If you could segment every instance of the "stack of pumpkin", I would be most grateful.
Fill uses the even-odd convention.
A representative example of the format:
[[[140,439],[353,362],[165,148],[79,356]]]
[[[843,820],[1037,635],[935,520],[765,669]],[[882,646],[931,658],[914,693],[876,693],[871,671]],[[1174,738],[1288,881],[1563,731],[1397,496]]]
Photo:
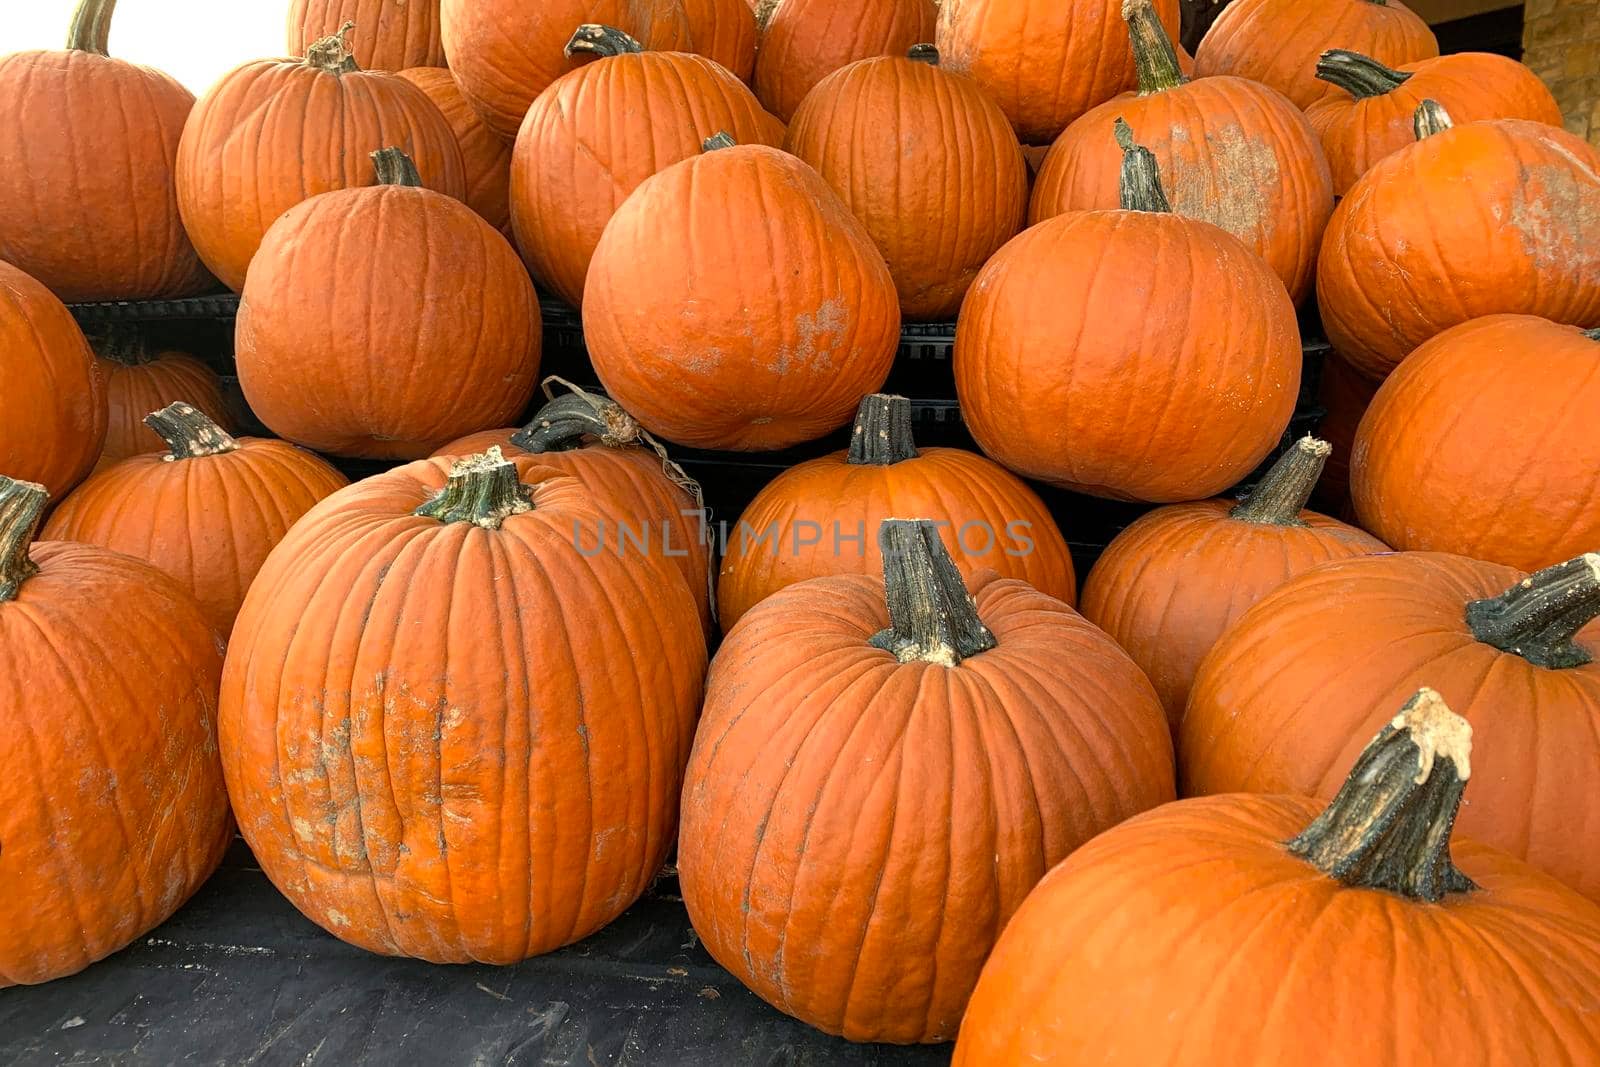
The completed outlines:
[[[686,907],[709,952],[776,1007],[851,1040],[946,1042],[969,1064],[1217,1062],[1506,1062],[1600,1062],[1600,666],[1600,433],[1600,153],[1563,131],[1550,93],[1522,66],[1490,55],[1441,56],[1427,27],[1396,0],[1235,0],[1190,57],[1173,45],[1177,0],[781,0],[756,12],[743,0],[295,0],[288,59],[244,64],[196,101],[163,74],[106,57],[112,0],[81,0],[67,50],[0,59],[0,550],[0,749],[29,771],[0,783],[0,982],[37,982],[78,970],[163,920],[209,875],[236,821],[269,877],[307,916],[354,945],[436,961],[514,962],[588,936],[631,905],[676,847]],[[84,337],[61,301],[181,297],[220,283],[241,293],[235,352],[244,400],[278,439],[239,438],[213,371],[122,330]],[[909,401],[882,393],[904,320],[956,319],[955,388],[977,451],[916,446]],[[760,452],[816,441],[851,424],[850,447],[783,471],[718,546],[674,447]],[[539,381],[541,320],[533,281],[577,307],[604,394],[572,387],[515,428]],[[1080,494],[1159,506],[1120,534],[1078,588],[1063,534],[1025,478]],[[1325,435],[1280,446],[1302,384],[1298,306],[1313,294],[1337,356],[1324,369]],[[1473,996],[1373,1004],[1363,992],[1436,984],[1440,972]],[[314,453],[404,464],[353,485]],[[1277,461],[1243,501],[1218,497],[1278,450]],[[1339,1043],[1306,1049],[1307,1017]]]

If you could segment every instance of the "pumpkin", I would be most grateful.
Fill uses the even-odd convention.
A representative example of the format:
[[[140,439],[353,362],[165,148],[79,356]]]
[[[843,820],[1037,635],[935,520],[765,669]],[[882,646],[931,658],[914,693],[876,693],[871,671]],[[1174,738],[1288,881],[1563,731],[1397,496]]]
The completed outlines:
[[[1007,926],[979,981],[955,1051],[955,1066],[1127,1067],[1188,1063],[1397,1067],[1458,1062],[1490,1067],[1600,1062],[1600,1018],[1593,1007],[1600,982],[1600,908],[1498,849],[1451,837],[1454,819],[1484,804],[1490,777],[1482,765],[1501,752],[1492,739],[1479,736],[1432,691],[1425,688],[1384,720],[1328,807],[1292,796],[1233,795],[1181,801],[1124,823],[1079,850],[1042,882]],[[1459,807],[1469,785],[1473,804]]]
[[[1010,118],[1023,143],[1041,144],[1053,141],[1076,117],[1136,85],[1135,64],[1119,14],[1119,0],[945,0],[941,7],[936,41],[946,69],[971,75]],[[1168,35],[1176,35],[1179,27],[1179,0],[1155,0],[1154,7]]]
[[[912,435],[910,400],[874,393],[861,400],[848,448],[786,469],[758,493],[726,536],[718,590],[720,622],[726,632],[749,610],[779,590],[808,579],[839,574],[878,574],[884,565],[875,534],[883,520],[910,513],[938,522],[944,544],[965,577],[990,568],[1002,577],[1025,581],[1041,592],[1071,605],[1077,591],[1069,549],[1042,501],[1025,483],[985,457],[959,448],[917,448]]]
[[[712,635],[710,536],[700,488],[621,407],[605,397],[574,387],[572,393],[549,400],[525,426],[484,431],[442,446],[436,456],[473,455],[498,446],[508,456],[537,455],[541,465],[572,476],[596,497],[610,497],[616,507],[608,509],[600,543],[608,550],[651,551],[674,561],[696,600],[708,641]]]
[[[848,423],[861,397],[878,389],[888,374],[898,347],[900,322],[894,282],[868,233],[815,171],[792,155],[761,145],[720,146],[727,138],[713,138],[708,152],[673,165],[643,182],[615,213],[596,250],[585,288],[582,325],[593,366],[610,396],[654,435],[686,446],[747,451],[773,450],[808,441]]]
[[[465,185],[464,202],[494,227],[509,237],[511,233],[509,198],[511,147],[485,126],[474,109],[465,101],[449,71],[436,67],[415,67],[398,72],[400,76],[422,90],[443,114],[454,133],[463,158]]]
[[[1355,521],[1349,493],[1349,460],[1359,424],[1378,387],[1378,383],[1364,377],[1335,353],[1329,352],[1323,357],[1315,403],[1324,413],[1318,424],[1317,435],[1329,442],[1333,449],[1310,501],[1320,510],[1351,522]]]
[[[1175,212],[1213,223],[1239,238],[1273,268],[1297,303],[1309,293],[1320,239],[1333,208],[1333,189],[1328,167],[1314,133],[1302,114],[1278,92],[1243,78],[1220,76],[1190,82],[1181,72],[1171,44],[1149,0],[1124,0],[1123,7],[1138,68],[1138,91],[1108,101],[1076,119],[1053,145],[1033,190],[1030,217],[1034,224],[1068,211],[1114,208],[1118,202],[1118,152],[1112,132],[1120,118],[1141,132],[1142,142],[1154,153]]]
[[[1355,439],[1351,493],[1362,524],[1398,548],[1450,552],[1533,571],[1600,545],[1600,433],[1593,416],[1600,407],[1600,330],[1583,331],[1530,316],[1502,315],[1479,318],[1446,331],[1413,352],[1379,389]]]
[[[1006,118],[970,79],[942,72],[937,52],[927,45],[914,47],[909,58],[889,57],[862,60],[824,77],[795,113],[785,147],[814,167],[863,223],[886,260],[898,291],[902,315],[913,320],[952,321],[972,280],[991,255],[1024,225],[1027,200],[1027,173],[1019,144]]]
[[[725,68],[743,82],[749,83],[753,80],[759,32],[756,16],[746,0],[680,0],[688,29],[686,41],[680,47],[687,51],[704,56]]]
[[[1329,49],[1354,50],[1389,65],[1406,64],[1439,56],[1439,45],[1427,23],[1398,0],[1322,0],[1311,6],[1300,0],[1232,0],[1214,22],[1195,51],[1196,73],[1201,77],[1229,75],[1251,79],[1275,88],[1302,110],[1337,91],[1328,83],[1317,80],[1316,67],[1320,54]]]
[[[1064,604],[1022,582],[984,573],[968,592],[931,521],[891,520],[883,525],[883,581],[859,573],[818,578],[787,587],[750,611],[724,640],[708,678],[706,704],[685,780],[678,868],[684,903],[700,939],[714,958],[770,1004],[821,1029],[857,1041],[932,1042],[950,1040],[994,938],[1042,874],[1097,833],[1173,797],[1168,738],[1155,694],[1126,654]]]
[[[764,107],[788,123],[812,88],[831,73],[856,61],[876,56],[903,55],[915,44],[933,40],[939,11],[933,0],[775,0],[762,26],[752,86]]]
[[[956,327],[953,361],[958,397],[967,426],[984,452],[1018,474],[1096,496],[1161,503],[1202,499],[1228,489],[1257,466],[1277,445],[1296,404],[1301,357],[1294,307],[1276,274],[1236,238],[1209,223],[1170,212],[1150,152],[1134,144],[1125,124],[1117,130],[1124,149],[1122,210],[1070,212],[1028,229],[994,255],[969,292]]]
[[[445,56],[440,39],[440,0],[290,0],[287,24],[287,53],[300,56],[315,42],[337,32],[346,22],[355,24],[351,55],[362,69],[398,72],[413,67],[444,68]]]
[[[0,477],[0,704],[0,750],[9,768],[0,781],[0,986],[38,983],[71,974],[127,945],[168,918],[216,868],[233,835],[216,745],[216,697],[222,665],[220,646],[194,603],[176,584],[145,563],[91,546],[31,542],[47,500],[43,486]]]
[[[0,262],[0,470],[43,483],[50,493],[65,493],[93,468],[106,436],[107,413],[104,389],[92,353],[70,312],[43,284],[8,263]]]
[[[31,51],[0,57],[0,258],[29,273],[67,301],[86,301],[176,298],[203,292],[213,284],[180,221],[173,175],[180,134],[195,99],[189,91],[163,72],[107,56],[107,43],[115,0],[79,0],[65,51]]]
[[[256,438],[235,439],[200,410],[179,401],[149,415],[144,421],[167,444],[167,450],[132,457],[97,473],[59,503],[42,533],[46,539],[92,544],[144,560],[171,577],[194,598],[217,633],[226,638],[251,582],[267,555],[289,529],[314,504],[349,482],[322,459],[282,441]]]
[[[1534,315],[1584,327],[1600,326],[1600,151],[1565,131],[1524,119],[1448,126],[1381,160],[1351,187],[1330,220],[1318,265],[1317,293],[1327,337],[1341,356],[1370,378],[1382,378],[1419,345],[1447,329],[1473,318],[1501,313]],[[1424,132],[1449,122],[1429,101],[1420,127]]]
[[[241,292],[249,264],[268,228],[288,209],[313,196],[335,190],[371,184],[369,152],[398,145],[414,158],[429,187],[459,199],[465,195],[464,163],[456,139],[445,117],[419,88],[393,74],[358,70],[342,36],[331,36],[311,46],[302,60],[278,59],[251,61],[226,74],[196,105],[184,127],[177,158],[178,199],[184,223],[202,259],[228,288]]]
[[[224,671],[220,735],[224,768],[241,832],[267,875],[301,912],[330,932],[369,951],[446,962],[512,963],[585,937],[624,911],[653,880],[672,844],[682,777],[701,697],[706,651],[692,598],[670,564],[650,554],[586,551],[603,513],[580,483],[528,457],[507,461],[493,449],[478,457],[421,460],[353,484],[314,507],[270,554],[242,607]]]
[[[784,127],[763,110],[751,92],[727,71],[704,57],[681,52],[645,52],[635,40],[612,27],[584,26],[574,35],[570,48],[605,57],[557,80],[533,102],[519,131],[511,171],[511,208],[517,243],[534,274],[569,303],[581,308],[587,272],[600,237],[616,210],[645,179],[676,162],[698,154],[703,140],[724,129],[742,143],[782,145]]]
[[[525,409],[538,377],[542,325],[536,295],[514,250],[490,225],[457,200],[420,187],[416,171],[402,151],[386,149],[372,154],[381,185],[322,194],[291,209],[267,232],[242,296],[236,326],[236,354],[241,388],[253,412],[279,436],[332,455],[403,459],[424,456],[463,433],[505,423]]]
[[[1518,61],[1490,53],[1461,53],[1409,63],[1395,70],[1359,53],[1338,49],[1325,52],[1317,63],[1317,78],[1344,91],[1324,96],[1308,109],[1305,116],[1319,137],[1333,173],[1335,194],[1342,196],[1376,161],[1415,142],[1414,113],[1425,99],[1436,99],[1458,123],[1516,117],[1560,127],[1563,121],[1560,107],[1539,77]]]
[[[1330,796],[1338,785],[1337,773],[1396,704],[1426,679],[1469,719],[1485,743],[1479,799],[1463,813],[1464,832],[1525,859],[1594,898],[1600,898],[1600,859],[1590,845],[1600,828],[1600,670],[1591,659],[1600,646],[1600,629],[1584,629],[1600,611],[1600,555],[1587,555],[1530,576],[1508,567],[1440,553],[1397,553],[1327,563],[1302,574],[1259,602],[1223,635],[1197,672],[1179,737],[1180,771],[1186,794],[1244,791]]]
[[[151,350],[136,327],[114,325],[89,335],[98,375],[104,387],[109,424],[95,470],[159,448],[163,439],[143,422],[147,414],[180,400],[189,402],[225,429],[230,423],[221,380],[215,371],[195,357],[184,352]]]
[[[1085,583],[1082,613],[1125,648],[1155,686],[1175,731],[1199,663],[1221,635],[1255,602],[1294,576],[1322,562],[1389,550],[1381,541],[1338,520],[1304,509],[1331,447],[1307,435],[1286,451],[1243,501],[1213,500],[1167,506],[1146,514],[1117,535],[1096,562]]]

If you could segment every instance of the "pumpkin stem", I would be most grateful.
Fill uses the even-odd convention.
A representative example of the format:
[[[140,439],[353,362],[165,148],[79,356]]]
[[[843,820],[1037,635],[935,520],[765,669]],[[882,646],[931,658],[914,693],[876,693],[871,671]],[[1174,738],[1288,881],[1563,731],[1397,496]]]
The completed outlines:
[[[1309,500],[1332,449],[1329,443],[1306,435],[1280,457],[1253,490],[1229,512],[1230,518],[1243,522],[1280,526],[1294,526],[1305,525],[1299,516]]]
[[[515,464],[504,457],[499,446],[492,446],[484,453],[463,458],[452,464],[446,486],[413,513],[419,516],[436,519],[443,523],[468,522],[486,529],[498,529],[508,517],[532,510],[531,491],[520,480]]]
[[[918,457],[911,426],[911,404],[906,397],[878,393],[865,396],[859,404],[847,459],[848,464],[887,466]]]
[[[108,45],[111,19],[114,11],[116,0],[81,0],[75,9],[69,32],[66,49],[89,52],[101,56],[109,56]]]
[[[1443,106],[1433,99],[1424,99],[1418,107],[1414,115],[1413,128],[1416,140],[1420,141],[1426,138],[1453,128],[1453,121]]]
[[[370,153],[378,185],[387,185],[418,188],[424,186],[421,177],[412,159],[400,147],[386,147]]]
[[[589,23],[580,25],[564,48],[564,55],[570,59],[580,52],[601,57],[611,57],[631,53],[642,53],[644,49],[641,43],[622,30],[599,24]]]
[[[1315,820],[1285,846],[1326,874],[1351,887],[1384,890],[1435,904],[1452,892],[1466,892],[1478,888],[1452,862],[1449,851],[1450,837],[1470,769],[1472,726],[1450,710],[1437,691],[1422,687],[1364,749],[1337,795]]]
[[[941,61],[941,57],[936,45],[928,43],[919,43],[911,46],[907,54],[907,58],[915,62],[919,62],[938,67]]]
[[[1380,96],[1393,91],[1412,77],[1412,73],[1389,68],[1375,59],[1356,52],[1342,49],[1330,49],[1321,54],[1316,67],[1316,77],[1346,91],[1357,100]]]
[[[883,558],[886,597],[891,626],[868,639],[871,646],[893,653],[900,662],[922,661],[954,667],[963,660],[996,647],[996,640],[977,614],[974,601],[941,540],[934,522],[926,520],[886,519],[880,526],[879,543]]]
[[[1114,135],[1123,155],[1119,181],[1120,206],[1123,210],[1170,213],[1172,209],[1161,185],[1158,167],[1154,156],[1148,149],[1134,143],[1132,129],[1120,116],[1114,123]]]
[[[346,21],[335,34],[319,39],[308,47],[305,58],[306,64],[324,72],[335,74],[357,72],[359,68],[351,53],[348,37],[355,27],[354,21]]]
[[[1600,342],[1600,328],[1596,328],[1584,331],[1584,336],[1590,340]]]
[[[152,354],[137,326],[127,323],[110,323],[95,329],[85,331],[85,336],[97,356],[130,367],[145,365],[155,360],[156,356]]]
[[[169,447],[171,461],[219,455],[235,451],[240,447],[237,441],[204,413],[186,403],[176,402],[146,416],[142,421],[159,435]]]
[[[550,400],[537,412],[529,423],[510,437],[512,444],[532,454],[571,450],[579,446],[586,437],[597,438],[604,447],[621,449],[637,444],[643,431],[635,419],[611,399],[602,395],[579,391]]]
[[[1122,0],[1121,15],[1127,26],[1136,67],[1138,92],[1142,96],[1173,89],[1186,84],[1188,80],[1182,73],[1174,47],[1150,0]]]
[[[777,9],[781,4],[783,0],[758,0],[755,13],[758,30],[758,34],[764,33]]]
[[[1546,669],[1563,669],[1585,665],[1593,661],[1590,653],[1573,642],[1578,632],[1600,615],[1600,553],[1589,553],[1531,574],[1499,596],[1470,602],[1466,608],[1466,620],[1478,640]]]
[[[29,549],[41,520],[49,495],[43,486],[0,476],[0,603],[15,600],[22,583],[39,572],[38,567],[30,558]]]
[[[722,149],[736,147],[737,143],[727,131],[720,131],[702,141],[702,150],[707,153]]]

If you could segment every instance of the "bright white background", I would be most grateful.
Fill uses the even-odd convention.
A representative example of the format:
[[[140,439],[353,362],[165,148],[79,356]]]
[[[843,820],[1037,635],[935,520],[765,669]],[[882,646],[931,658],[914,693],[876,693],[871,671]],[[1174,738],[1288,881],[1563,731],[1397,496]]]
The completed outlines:
[[[165,70],[199,96],[227,71],[247,60],[285,53],[285,21],[289,0],[118,0],[111,28],[110,53],[117,57]],[[0,54],[37,48],[56,49],[63,48],[76,0],[0,0]]]

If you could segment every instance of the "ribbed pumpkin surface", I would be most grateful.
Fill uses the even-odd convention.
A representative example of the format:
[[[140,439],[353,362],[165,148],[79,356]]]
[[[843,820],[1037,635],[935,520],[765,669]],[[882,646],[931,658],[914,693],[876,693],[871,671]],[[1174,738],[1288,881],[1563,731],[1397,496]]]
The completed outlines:
[[[398,72],[401,76],[421,89],[440,110],[453,130],[463,158],[467,204],[494,227],[509,236],[511,231],[509,197],[511,147],[485,126],[476,112],[465,99],[448,70],[432,67],[416,67]]]
[[[354,57],[362,69],[396,72],[414,67],[445,67],[445,56],[440,37],[440,0],[291,0],[287,23],[287,48],[290,55],[300,55],[316,40],[337,33],[346,22],[354,22],[351,40]]]
[[[756,62],[753,87],[764,106],[787,123],[814,86],[830,73],[853,62],[874,56],[903,55],[913,44],[933,42],[938,11],[932,0],[780,0],[763,28]]]
[[[129,457],[162,450],[162,439],[143,422],[144,417],[177,401],[191,404],[226,429],[231,424],[217,373],[192,355],[173,351],[160,353],[151,361],[133,365],[98,356],[95,361],[105,390],[108,413],[107,435],[95,468],[96,472]]]

